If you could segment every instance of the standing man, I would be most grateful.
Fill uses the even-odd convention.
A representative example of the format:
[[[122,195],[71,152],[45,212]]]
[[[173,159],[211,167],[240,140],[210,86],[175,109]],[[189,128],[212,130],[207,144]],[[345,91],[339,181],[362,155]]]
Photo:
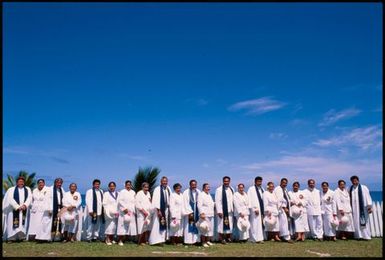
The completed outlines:
[[[189,184],[189,188],[183,192],[183,201],[184,223],[184,243],[191,245],[200,242],[199,232],[196,225],[199,219],[198,205],[197,202],[198,196],[200,192],[197,188],[197,180],[190,180]]]
[[[92,184],[94,188],[87,190],[86,195],[86,210],[85,214],[86,216],[85,223],[88,223],[86,240],[89,242],[94,241],[100,239],[99,235],[101,223],[105,223],[104,212],[103,203],[102,205],[103,199],[103,192],[100,188],[101,183],[99,179],[94,179]]]
[[[62,229],[62,221],[61,214],[59,214],[59,213],[63,207],[63,200],[65,192],[63,188],[62,189],[63,179],[61,178],[56,178],[52,187],[50,187],[50,192],[52,195],[53,210],[52,215],[52,225],[51,227],[52,241],[61,241],[63,240]]]
[[[136,193],[132,189],[132,183],[129,179],[125,183],[125,188],[119,192],[118,203],[119,208],[119,212],[120,212],[118,221],[117,234],[119,237],[119,245],[123,247],[124,237],[130,235],[131,239],[137,236],[136,222],[135,215],[136,217],[135,203],[135,199]]]
[[[280,186],[277,186],[274,190],[274,192],[279,202],[279,215],[278,213],[279,221],[279,227],[280,237],[282,237],[283,241],[291,243],[293,242],[291,239],[289,228],[291,224],[290,211],[290,198],[288,192],[286,188],[288,183],[288,181],[286,178],[282,178],[280,182]]]
[[[219,239],[223,245],[227,243],[227,242],[231,242],[231,236],[233,228],[233,197],[234,191],[232,187],[230,187],[230,177],[226,176],[223,179],[223,185],[219,186],[216,190],[215,195],[215,204],[217,211],[217,230],[219,235]]]
[[[5,221],[7,236],[7,241],[21,241],[26,239],[29,208],[32,200],[32,193],[30,188],[25,186],[25,179],[23,176],[19,176],[16,181],[16,186],[9,188],[6,193],[3,200],[3,210],[6,215],[6,221]]]
[[[250,226],[251,224],[250,231],[250,241],[258,243],[263,243],[264,237],[263,221],[264,215],[264,209],[263,196],[264,190],[262,187],[262,177],[258,176],[255,179],[255,184],[249,188],[247,193],[250,203]]]
[[[310,228],[311,236],[314,240],[323,241],[323,225],[321,211],[321,197],[320,192],[319,190],[315,188],[315,182],[313,179],[309,179],[308,182],[308,187],[304,192],[306,200],[307,198],[307,203],[306,207],[308,216],[309,228]]]
[[[355,232],[353,236],[357,239],[367,240],[371,240],[371,236],[370,227],[368,222],[369,216],[372,212],[372,200],[367,186],[360,184],[358,176],[353,176],[350,178],[352,185],[350,188],[350,195],[352,208],[354,227]]]
[[[168,185],[168,181],[167,177],[163,176],[160,182],[161,185],[156,187],[153,192],[152,205],[155,211],[153,216],[152,227],[149,239],[149,244],[152,245],[156,244],[163,243],[169,238],[169,203],[170,199],[171,191],[170,187]]]

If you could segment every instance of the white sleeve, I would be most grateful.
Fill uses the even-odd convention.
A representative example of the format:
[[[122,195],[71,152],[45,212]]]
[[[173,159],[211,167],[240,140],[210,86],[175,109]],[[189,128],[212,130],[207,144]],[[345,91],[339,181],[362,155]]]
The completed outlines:
[[[21,206],[14,200],[13,195],[14,189],[18,188],[16,187],[12,188],[10,188],[9,191],[10,191],[8,197],[9,204],[13,207],[14,210],[16,210]]]
[[[74,206],[77,208],[81,205],[82,201],[82,198],[79,192],[76,192],[76,196],[78,197],[78,201],[77,199],[76,202]]]
[[[176,215],[176,202],[175,197],[172,193],[170,196],[170,210],[171,218],[175,217]]]
[[[371,207],[373,204],[372,199],[370,195],[370,193],[367,187],[363,185],[362,186],[363,194],[364,198],[366,201],[367,206]]]
[[[72,206],[71,205],[69,201],[69,196],[71,196],[67,193],[66,192],[63,196],[63,206],[66,207]]]
[[[222,202],[222,195],[221,188],[217,188],[215,194],[215,204],[217,212],[218,213],[223,213]]]
[[[155,188],[153,193],[152,202],[152,207],[155,209],[160,209],[160,188],[159,186]]]
[[[193,212],[190,206],[189,201],[189,191],[187,190],[183,192],[183,215],[187,215]]]
[[[126,208],[123,201],[124,201],[124,192],[122,192],[124,191],[120,192],[118,197],[117,199],[119,211],[123,212]]]
[[[92,188],[90,191],[89,189],[86,193],[86,207],[88,208],[88,212],[91,213],[93,212],[93,207],[92,203],[93,197],[92,199],[93,194],[92,193]]]
[[[28,187],[26,187],[28,194],[28,196],[26,200],[23,204],[28,208],[30,205],[32,201],[32,192],[30,188]]]

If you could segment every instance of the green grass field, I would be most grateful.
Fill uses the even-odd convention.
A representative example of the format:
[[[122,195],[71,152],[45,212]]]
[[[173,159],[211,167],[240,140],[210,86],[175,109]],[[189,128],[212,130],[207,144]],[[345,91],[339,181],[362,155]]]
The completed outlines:
[[[35,242],[7,243],[3,243],[3,256],[15,257],[46,256],[62,257],[75,256],[102,256],[100,257],[139,256],[153,257],[160,256],[177,256],[181,257],[188,256],[202,256],[237,257],[241,256],[256,257],[317,257],[327,256],[334,257],[382,257],[382,238],[375,238],[370,241],[354,241],[356,240],[331,242],[327,241],[322,242],[312,241],[299,242],[291,244],[280,242],[266,242],[263,244],[243,243],[245,244],[235,243],[226,245],[216,244],[210,248],[206,248],[194,246],[173,246],[169,245],[159,246],[139,246],[128,243],[123,246],[114,245],[108,246],[101,242],[91,243],[84,242],[66,243],[35,244]]]

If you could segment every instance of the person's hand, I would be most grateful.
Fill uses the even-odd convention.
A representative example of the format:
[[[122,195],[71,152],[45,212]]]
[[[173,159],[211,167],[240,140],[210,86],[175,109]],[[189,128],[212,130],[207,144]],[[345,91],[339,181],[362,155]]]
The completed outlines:
[[[93,216],[93,212],[89,212],[89,214],[92,218]]]
[[[285,213],[288,214],[289,212],[288,208],[284,207],[286,208],[283,208]]]
[[[255,215],[258,216],[259,214],[259,210],[257,208],[255,211]]]
[[[290,202],[290,206],[292,206],[296,204],[294,202]]]
[[[240,217],[243,218],[245,216],[241,213],[239,213]]]
[[[302,203],[300,201],[297,206],[300,207],[302,206]]]
[[[218,213],[219,218],[223,218],[223,213]]]
[[[124,213],[127,214],[128,213],[128,209],[123,210]]]
[[[157,214],[160,219],[162,216],[162,214],[160,210],[158,210]]]
[[[145,218],[149,215],[148,214],[145,210],[142,209],[141,211]]]
[[[48,211],[48,215],[51,216],[52,216],[52,211]]]
[[[205,215],[206,214],[202,213],[200,214],[200,218],[205,219]]]
[[[344,211],[343,210],[339,210],[340,213],[343,217],[344,215]]]
[[[373,213],[372,212],[372,208],[370,207],[367,208],[369,214]]]

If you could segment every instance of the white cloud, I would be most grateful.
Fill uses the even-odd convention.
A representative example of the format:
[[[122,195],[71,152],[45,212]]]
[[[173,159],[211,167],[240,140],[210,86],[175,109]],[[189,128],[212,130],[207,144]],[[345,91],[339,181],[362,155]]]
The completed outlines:
[[[363,128],[355,128],[349,131],[345,130],[342,134],[332,137],[328,139],[320,139],[312,143],[320,147],[343,146],[355,146],[360,148],[364,150],[373,149],[382,147],[382,128],[378,126],[370,126]]]
[[[297,119],[299,118],[295,119],[294,119],[289,122],[290,125],[293,126],[302,126],[308,124],[308,121],[307,121],[303,119]]]
[[[245,110],[247,115],[257,115],[262,114],[276,110],[280,109],[286,105],[286,103],[272,99],[272,97],[264,97],[256,99],[248,100],[240,102],[234,104],[229,107],[228,108],[229,111],[234,111]]]
[[[283,140],[287,138],[289,136],[283,133],[270,133],[269,138],[275,140]]]
[[[354,108],[350,108],[340,111],[336,111],[333,109],[329,110],[326,114],[325,112],[323,119],[318,125],[322,127],[332,125],[338,122],[339,121],[350,118],[356,116],[361,113],[361,110]]]
[[[125,158],[132,160],[139,161],[143,161],[147,160],[147,157],[138,155],[132,155],[124,153],[119,153],[121,154],[116,154],[120,157]]]
[[[220,158],[219,157],[216,161],[219,166],[222,166],[228,163],[226,160]]]
[[[3,153],[6,154],[30,154],[30,151],[28,149],[21,147],[4,147],[3,149]]]

